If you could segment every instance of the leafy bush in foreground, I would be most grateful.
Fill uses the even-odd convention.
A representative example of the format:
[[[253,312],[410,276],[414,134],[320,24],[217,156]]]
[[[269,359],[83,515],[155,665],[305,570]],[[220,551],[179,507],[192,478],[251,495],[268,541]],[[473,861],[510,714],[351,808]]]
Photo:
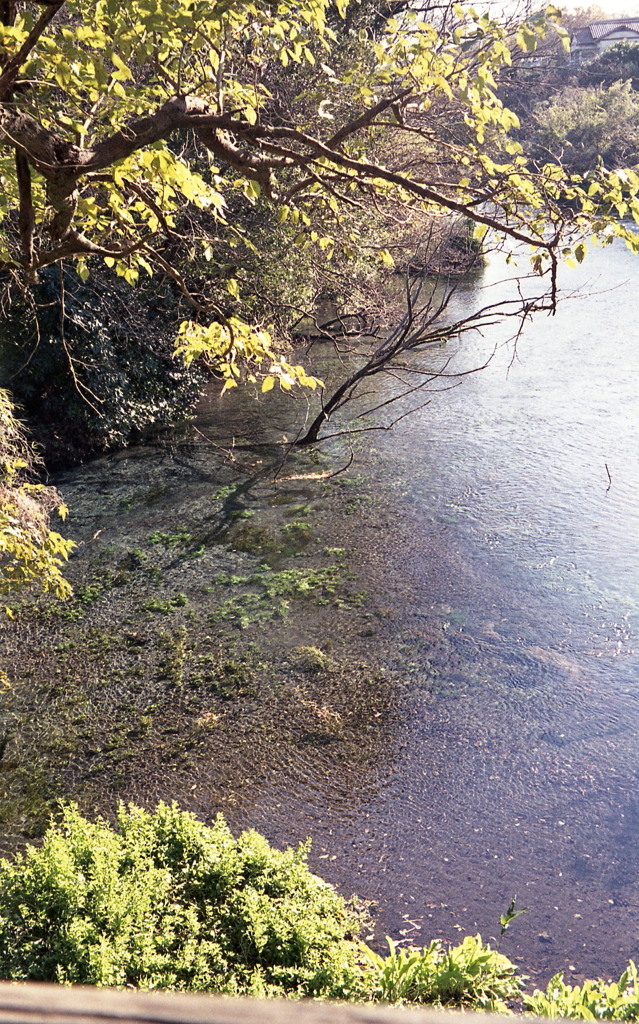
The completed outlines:
[[[637,1020],[639,1016],[639,991],[637,981],[637,968],[632,960],[628,967],[621,976],[618,983],[607,983],[601,979],[585,981],[582,986],[571,986],[564,983],[562,974],[555,975],[549,982],[545,993],[537,989],[532,995],[524,995],[524,1009],[539,1017],[591,1020]]]
[[[375,976],[373,999],[391,1003],[430,1003],[468,1007],[479,1010],[508,1013],[507,1001],[521,997],[521,983],[516,976],[517,968],[508,958],[484,944],[479,936],[467,936],[459,946],[444,949],[438,939],[422,949],[401,949],[389,938],[390,955],[384,959],[365,947],[366,957]]]
[[[64,808],[62,825],[49,828],[41,848],[28,847],[26,855],[0,863],[0,978],[247,993],[258,995],[350,996],[360,974],[355,965],[359,947],[351,938],[359,929],[359,919],[332,887],[308,871],[306,846],[280,853],[255,831],[244,832],[236,841],[220,815],[211,828],[176,807],[160,804],[154,814],[134,806],[120,807],[117,833],[105,821],[89,822],[73,807]]]
[[[234,838],[221,815],[210,828],[176,806],[159,805],[154,814],[132,805],[119,808],[117,832],[106,821],[89,822],[72,806],[63,808],[61,824],[50,828],[40,849],[31,847],[13,862],[0,861],[0,978],[248,994],[259,996],[303,996],[378,1001],[396,1004],[417,1003],[509,1013],[508,1003],[523,998],[524,1010],[539,1017],[591,1020],[639,1020],[639,986],[633,961],[616,984],[597,979],[578,986],[565,985],[561,973],[551,980],[546,990],[523,995],[515,964],[483,942],[480,936],[467,936],[458,946],[445,948],[438,939],[422,949],[403,949],[389,939],[390,954],[383,958],[355,939],[362,921],[331,886],[310,872],[306,862],[308,845],[280,852],[253,830]]]

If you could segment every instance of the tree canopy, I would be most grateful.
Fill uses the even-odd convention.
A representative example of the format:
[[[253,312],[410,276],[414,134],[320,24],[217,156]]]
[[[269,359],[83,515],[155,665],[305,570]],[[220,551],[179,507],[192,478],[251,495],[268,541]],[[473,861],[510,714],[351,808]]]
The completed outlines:
[[[581,178],[550,154],[547,162],[530,163],[512,133],[519,121],[498,97],[499,75],[512,64],[514,52],[532,52],[561,15],[551,6],[515,29],[461,5],[429,15],[399,2],[383,15],[347,17],[347,0],[215,0],[143,0],[131,6],[114,0],[0,0],[0,275],[26,295],[44,268],[59,264],[62,303],[64,261],[86,282],[97,259],[134,287],[142,274],[171,280],[188,312],[177,326],[176,352],[186,363],[208,360],[230,389],[244,377],[268,391],[277,383],[286,390],[298,385],[315,389],[322,383],[290,360],[271,322],[268,303],[248,302],[232,266],[224,275],[224,302],[211,290],[205,268],[215,262],[215,241],[221,237],[260,256],[258,228],[262,210],[270,210],[289,244],[328,267],[365,252],[382,266],[394,266],[389,249],[361,226],[368,216],[381,217],[405,227],[414,218],[466,217],[480,238],[486,231],[529,248],[533,270],[543,278],[537,297],[522,300],[521,315],[556,306],[558,261],[584,259],[587,236],[607,242],[617,234],[639,252],[639,237],[621,218],[639,218],[639,176],[633,171],[596,168]],[[71,375],[89,402],[72,357],[67,351]],[[258,211],[251,226],[237,212],[242,207]],[[410,333],[412,349],[432,336]]]
[[[481,232],[489,228],[533,247],[537,269],[552,268],[582,230],[614,230],[638,244],[615,218],[638,211],[636,175],[606,175],[584,185],[554,163],[531,170],[509,132],[518,122],[496,97],[496,75],[511,63],[513,47],[532,51],[559,14],[553,7],[532,18],[513,35],[488,16],[460,8],[438,29],[409,8],[377,29],[359,28],[356,48],[340,69],[331,66],[346,8],[344,0],[283,0],[276,6],[251,1],[144,0],[132,6],[112,0],[56,0],[43,6],[10,2],[2,4],[0,97],[1,267],[30,284],[42,266],[72,258],[81,277],[88,275],[87,258],[97,255],[133,285],[142,272],[172,275],[194,312],[180,330],[179,350],[187,360],[207,353],[232,387],[244,361],[252,372],[265,367],[265,388],[278,378],[283,386],[317,383],[274,351],[272,336],[208,303],[204,288],[196,294],[166,247],[183,228],[186,208],[192,248],[206,257],[211,237],[222,224],[236,231],[241,245],[252,242],[232,220],[232,195],[241,192],[250,204],[262,196],[277,207],[279,220],[291,225],[294,244],[315,249],[319,259],[330,260],[337,249],[349,253],[358,247],[349,214],[362,197],[432,213],[452,212],[469,217]],[[295,95],[280,86],[283,70],[300,89]],[[227,284],[231,296],[239,287],[232,277]]]
[[[554,95],[551,100],[538,106],[534,115],[536,126],[534,141],[545,153],[552,152],[568,168],[582,174],[594,168],[601,162],[607,167],[635,165],[639,154],[639,98],[632,88],[630,82],[617,81],[608,88],[600,87],[592,88],[566,87]]]

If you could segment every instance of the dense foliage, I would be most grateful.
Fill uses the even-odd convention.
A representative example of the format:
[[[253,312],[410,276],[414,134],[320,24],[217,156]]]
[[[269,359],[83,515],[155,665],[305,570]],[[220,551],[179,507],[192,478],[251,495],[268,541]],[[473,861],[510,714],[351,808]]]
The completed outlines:
[[[0,864],[0,977],[9,980],[31,980],[273,996],[313,997],[457,1007],[508,1014],[522,999],[525,1010],[540,1017],[594,1020],[639,1019],[636,967],[632,961],[617,983],[595,980],[571,987],[557,974],[544,991],[525,994],[514,963],[473,935],[447,949],[438,939],[423,948],[402,948],[389,939],[390,955],[380,956],[357,939],[363,920],[362,913],[346,903],[330,885],[308,871],[308,845],[280,852],[253,830],[234,838],[220,815],[210,828],[174,805],[160,804],[153,814],[133,805],[119,808],[117,830],[104,821],[88,822],[74,806],[63,807],[61,823],[48,829],[41,846]]]
[[[117,832],[101,819],[92,824],[71,807],[65,808],[61,826],[49,829],[41,849],[29,848],[23,858],[0,864],[0,976],[4,978],[245,993],[349,996],[358,977],[355,966],[359,918],[331,886],[311,873],[306,864],[307,847],[279,852],[253,830],[234,839],[221,816],[210,828],[173,806],[160,805],[154,814],[132,806],[119,809]]]
[[[63,519],[67,509],[54,489],[33,481],[33,470],[38,460],[17,419],[9,394],[0,388],[0,594],[10,593],[26,584],[37,582],[47,591],[53,591],[60,599],[70,595],[71,589],[62,574],[62,565],[76,545],[50,529],[49,515],[55,508]]]
[[[482,943],[481,936],[467,936],[459,946],[445,949],[438,939],[422,949],[401,949],[389,939],[390,953],[385,959],[366,949],[367,960],[375,974],[375,982],[372,991],[373,998],[388,1003],[425,1003],[453,1006],[500,1013],[509,1013],[508,1003],[519,998],[521,994],[521,981],[516,977],[517,968],[508,958]]]
[[[117,832],[102,820],[90,824],[74,807],[65,807],[61,825],[50,828],[40,849],[28,848],[26,855],[0,865],[0,976],[4,978],[274,995],[316,996],[454,1005],[508,1012],[506,1003],[519,996],[521,987],[512,962],[483,944],[479,936],[446,951],[438,941],[422,950],[398,950],[394,944],[385,960],[356,940],[362,919],[329,885],[310,872],[306,864],[307,845],[280,853],[252,830],[235,840],[220,816],[210,828],[175,807],[160,805],[154,814],[133,806],[119,808]]]
[[[18,296],[8,308],[0,335],[0,379],[11,383],[12,392],[30,422],[32,434],[41,447],[49,467],[69,459],[81,459],[109,447],[121,446],[139,439],[149,427],[167,426],[186,416],[197,399],[206,376],[199,367],[188,367],[172,356],[176,319],[172,297],[160,288],[146,293],[140,288],[134,290],[99,267],[88,284],[83,284],[70,268],[61,274],[59,267],[47,267],[40,273],[40,281],[30,294]]]
[[[579,84],[583,86],[595,85],[608,87],[619,81],[630,81],[634,90],[639,90],[639,44],[633,43],[628,40],[623,40],[606,49],[595,58],[581,66],[579,70]]]
[[[562,974],[555,975],[550,981],[545,992],[537,990],[531,995],[524,995],[524,1007],[535,1016],[554,1019],[559,1018],[568,1018],[586,1020],[639,1020],[639,994],[637,972],[634,962],[630,961],[628,967],[622,974],[618,982],[604,981],[603,979],[587,980],[581,985],[572,986],[565,983]]]
[[[577,173],[584,174],[602,164],[611,169],[634,165],[639,158],[639,94],[633,91],[631,83],[619,81],[608,87],[565,87],[549,100],[536,108],[534,118],[536,125],[534,141],[543,160],[550,153],[567,168]]]

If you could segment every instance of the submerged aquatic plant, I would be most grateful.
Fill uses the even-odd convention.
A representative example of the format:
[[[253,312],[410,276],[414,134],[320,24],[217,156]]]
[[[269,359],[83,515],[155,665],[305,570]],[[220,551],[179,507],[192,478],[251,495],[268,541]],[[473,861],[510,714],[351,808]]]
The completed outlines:
[[[500,915],[500,934],[497,949],[499,951],[504,936],[511,923],[519,916],[527,912],[528,907],[516,909],[517,896],[514,896],[504,914]]]
[[[336,598],[337,589],[343,582],[342,568],[338,565],[330,565],[324,568],[308,570],[290,569],[274,572],[266,568],[248,576],[239,576],[219,574],[213,582],[218,586],[250,585],[259,589],[232,597],[223,602],[211,615],[211,621],[234,620],[243,628],[253,622],[286,616],[291,598],[303,598],[314,594],[318,603],[324,603]]]

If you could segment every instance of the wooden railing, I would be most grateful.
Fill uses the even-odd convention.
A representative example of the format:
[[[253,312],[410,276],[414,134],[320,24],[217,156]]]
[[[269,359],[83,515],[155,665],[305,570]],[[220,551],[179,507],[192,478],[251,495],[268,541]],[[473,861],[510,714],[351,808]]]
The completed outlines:
[[[391,1007],[277,1000],[228,999],[217,996],[152,992],[120,991],[105,988],[69,987],[46,984],[4,983],[0,984],[0,1024],[503,1024],[504,1018],[486,1015],[462,1014],[426,1008],[405,1010]]]

